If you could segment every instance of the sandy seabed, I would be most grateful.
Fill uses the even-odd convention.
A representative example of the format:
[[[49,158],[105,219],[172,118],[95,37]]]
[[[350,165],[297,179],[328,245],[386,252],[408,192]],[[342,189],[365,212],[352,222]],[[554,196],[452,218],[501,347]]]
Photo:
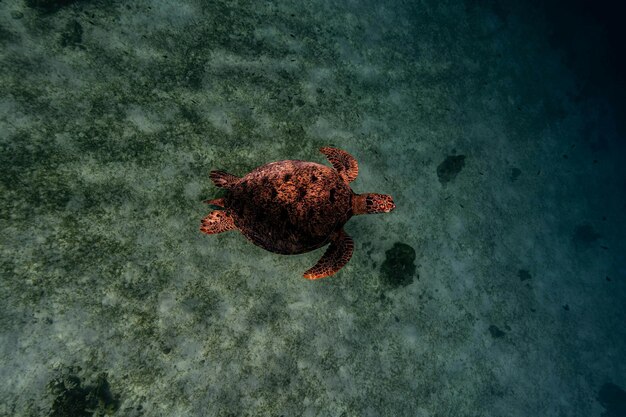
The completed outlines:
[[[626,405],[626,255],[626,205],[623,133],[612,101],[584,83],[561,47],[550,40],[551,26],[538,8],[492,1],[240,1],[87,1],[3,0],[0,5],[0,414],[4,416],[392,416],[624,416]],[[328,163],[317,148],[334,145],[355,155],[361,168],[353,190],[392,194],[398,207],[392,214],[354,217],[345,227],[356,243],[353,259],[334,277],[309,283],[300,276],[321,257],[324,249],[297,256],[275,255],[254,246],[236,231],[208,237],[197,230],[207,208],[200,201],[222,195],[209,181],[208,171],[219,168],[240,176],[269,161],[297,159]]]

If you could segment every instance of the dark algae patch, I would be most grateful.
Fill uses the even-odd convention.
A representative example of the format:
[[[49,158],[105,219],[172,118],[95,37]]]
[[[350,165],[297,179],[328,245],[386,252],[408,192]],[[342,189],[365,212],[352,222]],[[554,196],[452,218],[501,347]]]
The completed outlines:
[[[86,417],[92,415],[87,410],[87,399],[88,391],[81,386],[81,381],[76,375],[69,375],[53,380],[50,384],[51,392],[56,395],[52,406],[51,417],[66,417],[64,416]]]
[[[81,379],[74,373],[80,369],[71,369],[68,373],[51,381],[48,386],[51,393],[55,396],[49,416],[52,417],[85,417],[109,415],[113,414],[119,408],[119,400],[115,398],[111,392],[106,373],[100,373],[97,377],[93,384],[89,385],[83,387]]]
[[[26,4],[30,7],[39,10],[43,12],[48,13],[54,12],[61,8],[73,3],[77,0],[26,0]]]
[[[511,169],[510,178],[511,182],[515,182],[518,179],[522,172],[519,168],[513,168]]]
[[[518,276],[520,279],[520,281],[523,281],[531,279],[532,277],[528,270],[520,269],[518,272]]]
[[[600,403],[605,409],[605,411],[602,415],[602,417],[626,417],[626,391],[614,384],[610,383],[605,383],[600,390],[597,398]]]
[[[489,331],[492,337],[495,338],[500,338],[504,336],[505,336],[506,333],[494,325],[490,325],[489,327]]]
[[[438,165],[437,170],[437,174],[440,182],[444,185],[453,180],[454,180],[463,168],[465,164],[465,155],[453,155],[447,156],[444,161]]]
[[[416,271],[415,258],[416,260],[416,252],[411,246],[397,241],[392,248],[386,251],[386,258],[381,267],[381,282],[388,286],[395,288],[405,286],[411,284]]]
[[[83,29],[79,22],[74,19],[67,24],[64,32],[62,33],[60,42],[62,47],[71,46],[76,46],[82,42]]]

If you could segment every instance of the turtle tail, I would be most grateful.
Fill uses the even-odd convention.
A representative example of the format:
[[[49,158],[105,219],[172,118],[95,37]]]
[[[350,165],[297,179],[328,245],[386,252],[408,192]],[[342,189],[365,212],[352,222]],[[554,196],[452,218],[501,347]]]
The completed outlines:
[[[214,170],[210,172],[210,178],[217,187],[229,189],[239,180],[239,178],[222,170]]]

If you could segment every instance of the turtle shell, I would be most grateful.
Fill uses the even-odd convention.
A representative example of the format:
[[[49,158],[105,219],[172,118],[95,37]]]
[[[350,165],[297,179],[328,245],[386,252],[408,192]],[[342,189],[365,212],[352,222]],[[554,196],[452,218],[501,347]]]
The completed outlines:
[[[339,230],[352,215],[352,190],[334,169],[317,163],[294,160],[287,160],[265,164],[257,168],[242,178],[231,188],[225,198],[225,208],[232,211],[235,225],[253,243],[269,251],[282,254],[294,254],[306,252],[320,247],[328,243],[333,232]]]

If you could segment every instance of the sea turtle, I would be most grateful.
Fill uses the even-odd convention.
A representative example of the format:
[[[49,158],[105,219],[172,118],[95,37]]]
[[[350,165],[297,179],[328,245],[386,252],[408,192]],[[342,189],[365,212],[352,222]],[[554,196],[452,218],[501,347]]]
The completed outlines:
[[[237,229],[253,243],[271,252],[282,254],[300,254],[331,244],[317,264],[304,273],[304,278],[317,279],[332,275],[341,269],[351,258],[354,244],[352,238],[343,230],[343,226],[353,215],[389,212],[396,207],[390,195],[370,193],[354,194],[349,184],[358,176],[358,163],[347,151],[323,146],[320,150],[329,160],[335,169],[317,163],[298,160],[285,160],[266,164],[255,169],[241,179],[222,170],[211,171],[210,177],[215,185],[228,191],[225,197],[206,201],[216,209],[202,219],[200,231],[207,234],[214,234]]]

